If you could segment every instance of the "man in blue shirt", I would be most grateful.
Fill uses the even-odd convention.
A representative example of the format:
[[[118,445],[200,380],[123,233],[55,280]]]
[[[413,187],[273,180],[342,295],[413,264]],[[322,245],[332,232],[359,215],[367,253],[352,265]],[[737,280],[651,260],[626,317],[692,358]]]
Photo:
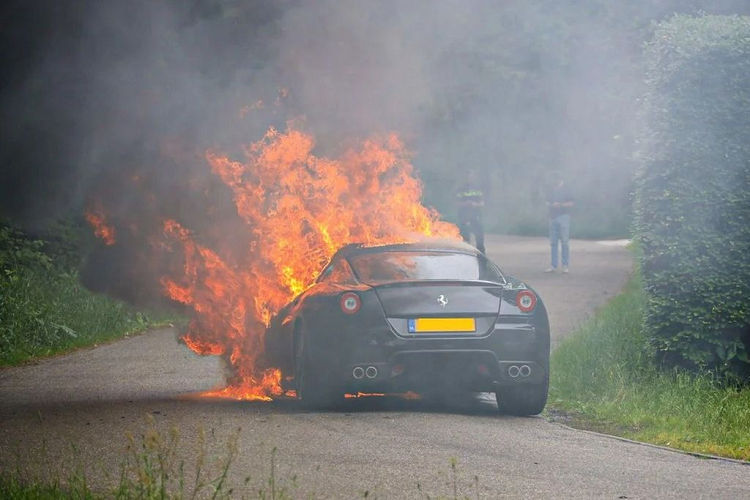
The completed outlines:
[[[471,234],[474,234],[476,241],[476,247],[481,253],[485,254],[484,237],[481,208],[484,206],[483,193],[476,179],[474,172],[469,170],[466,183],[457,191],[456,198],[460,233],[465,242],[470,242]]]
[[[569,245],[570,223],[570,211],[574,206],[572,194],[559,173],[554,173],[552,188],[548,190],[546,198],[549,215],[549,230],[551,249],[551,266],[544,271],[548,274],[556,271],[558,267],[558,241],[561,245],[562,272],[566,274],[569,272]]]

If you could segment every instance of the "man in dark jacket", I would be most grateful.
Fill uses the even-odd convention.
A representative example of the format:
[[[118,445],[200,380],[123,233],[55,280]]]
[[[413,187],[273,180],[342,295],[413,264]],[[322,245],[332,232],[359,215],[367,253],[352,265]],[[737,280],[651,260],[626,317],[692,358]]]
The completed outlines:
[[[553,183],[547,194],[546,200],[549,214],[549,230],[551,249],[551,266],[544,271],[550,273],[555,272],[558,267],[558,241],[561,245],[562,272],[566,274],[569,272],[569,245],[570,223],[570,211],[574,205],[572,194],[559,173],[555,173],[553,177]]]
[[[460,233],[465,242],[470,242],[471,234],[474,234],[476,241],[476,247],[481,253],[485,254],[484,237],[484,230],[482,220],[482,208],[484,205],[483,193],[480,186],[476,181],[476,177],[473,171],[469,171],[466,181],[457,192],[456,198]]]

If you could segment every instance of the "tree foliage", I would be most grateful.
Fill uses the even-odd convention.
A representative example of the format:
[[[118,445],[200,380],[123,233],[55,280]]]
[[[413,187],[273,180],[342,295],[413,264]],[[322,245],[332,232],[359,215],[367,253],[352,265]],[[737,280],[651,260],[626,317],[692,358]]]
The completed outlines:
[[[648,299],[646,318],[647,335],[663,361],[670,364],[750,376],[750,205],[750,17],[705,15],[694,17],[680,15],[658,25],[652,41],[647,47],[648,71],[643,161],[637,188],[637,227],[643,249],[642,268]]]

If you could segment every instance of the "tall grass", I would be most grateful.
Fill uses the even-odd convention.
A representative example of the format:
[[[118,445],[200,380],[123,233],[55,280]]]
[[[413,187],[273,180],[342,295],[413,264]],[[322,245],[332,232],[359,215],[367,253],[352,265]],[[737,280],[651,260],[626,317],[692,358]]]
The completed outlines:
[[[143,329],[165,323],[170,319],[168,314],[149,315],[132,310],[123,303],[103,295],[92,293],[80,284],[75,268],[70,264],[69,251],[50,254],[45,252],[48,242],[32,239],[7,225],[0,223],[0,366],[16,364],[32,358],[49,355],[75,348],[109,340]]]
[[[571,412],[573,424],[635,439],[685,450],[750,460],[750,388],[730,386],[708,375],[697,375],[681,371],[661,371],[653,365],[642,331],[642,317],[645,298],[638,276],[630,281],[625,290],[576,333],[561,343],[551,357],[551,407]]]

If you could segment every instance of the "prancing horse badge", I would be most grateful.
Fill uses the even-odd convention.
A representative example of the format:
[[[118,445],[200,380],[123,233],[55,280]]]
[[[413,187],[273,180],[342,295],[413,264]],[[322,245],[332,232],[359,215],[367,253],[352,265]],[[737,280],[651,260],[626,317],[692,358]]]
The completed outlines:
[[[444,308],[447,306],[448,302],[447,298],[442,294],[438,296],[437,301],[439,305],[443,308]]]

